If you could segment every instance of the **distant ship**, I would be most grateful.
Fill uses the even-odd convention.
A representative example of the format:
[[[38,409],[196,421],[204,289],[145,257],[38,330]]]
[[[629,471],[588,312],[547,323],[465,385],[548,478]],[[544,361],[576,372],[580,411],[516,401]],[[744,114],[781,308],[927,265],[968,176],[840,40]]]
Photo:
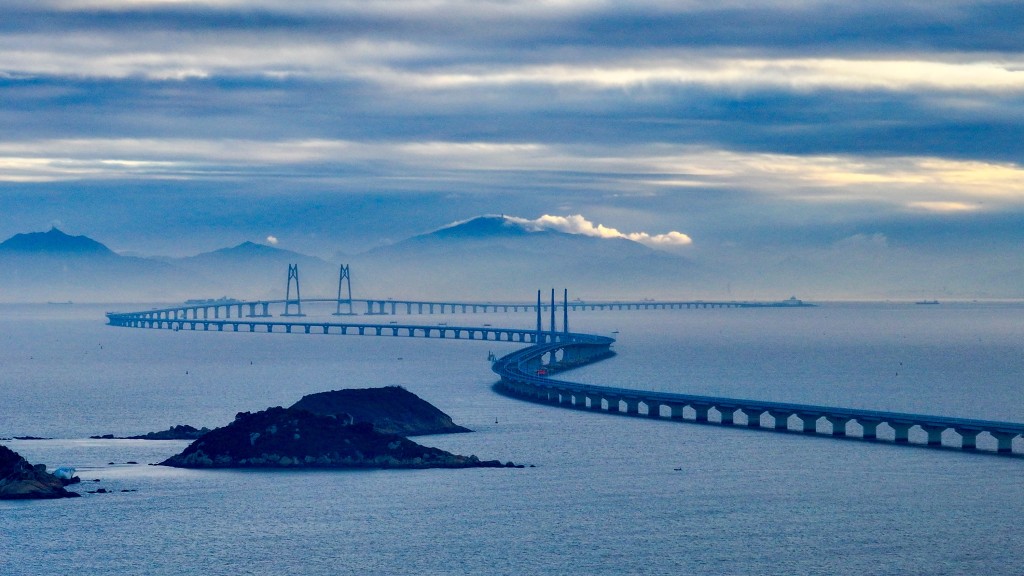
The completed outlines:
[[[923,301],[919,301],[915,302],[915,304],[920,305],[938,305],[940,301],[936,300],[921,300]]]
[[[233,304],[242,302],[243,301],[225,296],[217,299],[192,299],[184,301],[186,305],[200,305],[223,304]]]

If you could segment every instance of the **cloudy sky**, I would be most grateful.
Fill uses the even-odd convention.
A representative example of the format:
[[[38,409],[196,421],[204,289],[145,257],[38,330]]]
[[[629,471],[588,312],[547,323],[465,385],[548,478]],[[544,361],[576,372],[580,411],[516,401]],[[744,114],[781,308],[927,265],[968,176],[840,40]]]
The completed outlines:
[[[1018,1],[674,1],[298,0],[5,0],[0,31],[0,236],[57,227],[99,239],[117,250],[143,254],[188,255],[250,240],[276,239],[278,246],[312,254],[355,253],[480,214],[500,213],[595,233],[602,226],[716,268],[732,287],[784,286],[788,281],[822,295],[1024,297],[1024,6]]]

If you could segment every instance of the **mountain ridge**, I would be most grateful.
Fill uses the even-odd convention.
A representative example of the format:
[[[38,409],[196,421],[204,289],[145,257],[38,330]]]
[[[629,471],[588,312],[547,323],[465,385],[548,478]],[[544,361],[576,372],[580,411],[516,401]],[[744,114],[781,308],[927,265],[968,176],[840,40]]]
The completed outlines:
[[[33,232],[17,234],[0,243],[0,252],[20,254],[71,254],[117,256],[117,254],[105,245],[84,235],[74,236],[69,235],[52,226],[48,232]]]
[[[506,216],[485,215],[455,223],[345,258],[354,271],[353,286],[358,294],[395,297],[520,298],[544,285],[567,286],[576,291],[585,288],[607,294],[646,296],[683,289],[705,273],[688,258],[655,249],[626,238],[606,238],[537,227]],[[0,258],[12,273],[0,278],[0,301],[173,301],[213,294],[242,299],[280,298],[284,291],[286,264],[299,264],[304,295],[331,295],[337,288],[338,268],[335,262],[251,241],[182,258],[122,256],[87,236],[72,237],[54,228],[50,232],[15,235],[3,243]]]

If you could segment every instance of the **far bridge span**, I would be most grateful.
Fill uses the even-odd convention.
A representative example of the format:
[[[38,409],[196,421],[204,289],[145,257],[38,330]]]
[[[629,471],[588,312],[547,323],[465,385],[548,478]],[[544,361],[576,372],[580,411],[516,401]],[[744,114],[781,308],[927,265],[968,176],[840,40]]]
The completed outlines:
[[[794,298],[781,301],[656,301],[652,300],[634,301],[585,301],[577,300],[563,303],[489,302],[399,300],[391,299],[359,299],[310,298],[249,301],[228,299],[193,301],[182,305],[120,314],[166,320],[208,320],[274,317],[278,308],[281,316],[301,316],[301,305],[334,306],[336,316],[357,315],[361,309],[365,315],[423,315],[508,313],[549,312],[553,309],[566,308],[570,311],[597,311],[682,310],[748,308],[796,308],[814,306]],[[289,312],[294,306],[297,312]]]

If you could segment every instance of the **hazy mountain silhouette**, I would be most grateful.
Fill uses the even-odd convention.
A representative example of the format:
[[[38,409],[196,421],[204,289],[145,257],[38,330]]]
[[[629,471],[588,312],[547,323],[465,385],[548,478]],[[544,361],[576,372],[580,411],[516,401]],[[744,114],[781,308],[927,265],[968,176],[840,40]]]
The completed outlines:
[[[641,297],[680,293],[698,280],[699,268],[686,258],[657,250],[624,238],[602,238],[549,230],[534,230],[503,216],[482,216],[367,252],[352,258],[354,284],[377,295],[398,297],[410,293],[433,297],[454,297],[478,300],[512,299],[527,300],[539,287],[567,287],[578,296],[596,298],[614,296]]]
[[[287,282],[287,271],[290,264],[299,264],[302,294],[307,297],[327,295],[336,289],[338,271],[336,266],[321,259],[274,247],[250,242],[245,242],[236,246],[199,254],[191,257],[169,260],[174,265],[195,275],[207,278],[221,289],[221,294],[240,299],[273,299],[284,298]]]
[[[43,255],[47,256],[68,255],[116,256],[116,254],[103,244],[85,236],[71,236],[54,227],[49,231],[18,234],[0,243],[0,254],[7,255]]]
[[[186,287],[179,271],[165,263],[141,258],[120,256],[101,243],[85,236],[70,236],[54,228],[47,232],[18,234],[0,244],[0,264],[4,272],[0,279],[0,301],[10,302],[75,301],[113,302],[127,299],[156,301],[176,298]]]
[[[472,300],[529,300],[540,288],[567,287],[575,297],[590,298],[692,297],[705,274],[687,258],[655,250],[625,238],[600,238],[551,230],[534,230],[508,218],[487,215],[346,258],[351,267],[354,297],[449,298]],[[299,264],[303,297],[333,297],[337,287],[338,266],[318,258],[252,242],[183,258],[142,258],[119,255],[99,242],[84,236],[71,236],[54,229],[44,233],[19,234],[0,244],[0,263],[6,271],[0,279],[0,302],[74,301],[79,302],[171,302],[194,298],[283,299],[289,264]]]

